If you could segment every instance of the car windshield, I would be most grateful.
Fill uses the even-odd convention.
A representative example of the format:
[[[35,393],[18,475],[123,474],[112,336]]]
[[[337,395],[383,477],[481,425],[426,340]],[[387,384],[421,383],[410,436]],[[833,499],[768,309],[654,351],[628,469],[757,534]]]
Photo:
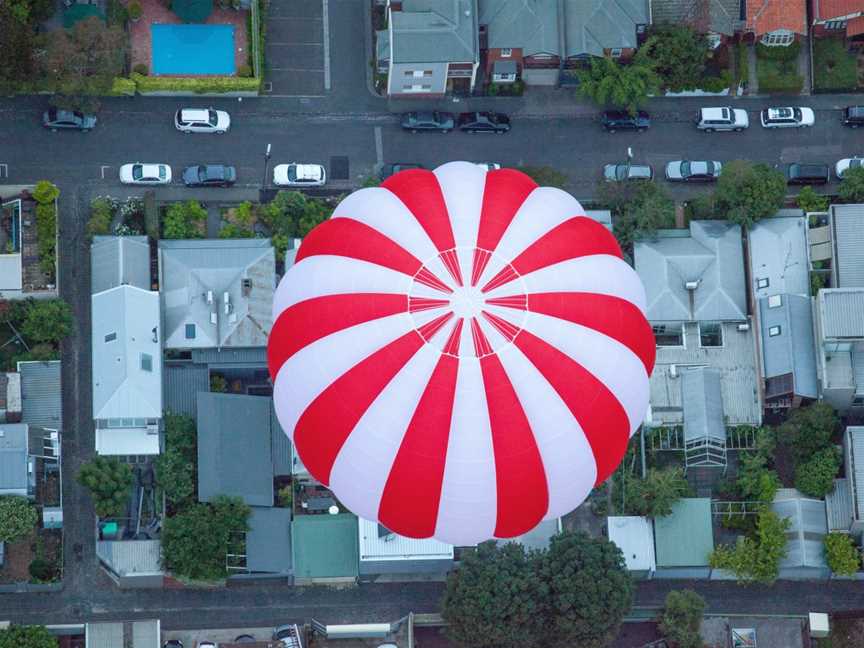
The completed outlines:
[[[198,173],[197,173],[199,181],[205,181],[208,177],[207,168],[203,166],[199,166],[198,169]]]
[[[49,121],[56,121],[57,117],[57,112],[56,108],[50,108],[48,112],[48,117]]]
[[[166,172],[166,167],[162,165],[158,165],[158,174],[160,179],[164,179],[167,177]]]
[[[691,175],[691,165],[689,161],[682,161],[680,170],[682,177],[686,177]]]
[[[208,123],[213,127],[217,126],[218,122],[218,116],[215,110],[208,110]]]
[[[290,182],[296,182],[298,178],[297,173],[297,167],[294,165],[289,165],[287,171],[287,177]]]
[[[849,164],[849,168],[857,168],[862,166],[862,161],[864,161],[860,158],[854,158],[850,160]]]
[[[618,165],[615,169],[615,176],[617,180],[625,180],[628,176],[629,166],[625,165]]]
[[[793,109],[793,114],[796,121],[802,121],[803,117],[802,116],[802,111],[798,108]]]
[[[137,165],[133,165],[132,172],[132,176],[134,180],[139,180],[143,178],[143,166],[139,164],[135,164]]]

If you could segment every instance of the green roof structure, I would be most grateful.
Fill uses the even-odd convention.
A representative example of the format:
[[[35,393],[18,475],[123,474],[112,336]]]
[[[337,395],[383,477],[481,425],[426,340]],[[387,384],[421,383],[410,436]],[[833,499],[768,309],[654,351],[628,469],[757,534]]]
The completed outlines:
[[[171,6],[172,11],[182,20],[187,23],[204,23],[213,11],[213,4],[212,0],[173,0]]]
[[[357,518],[352,514],[296,515],[291,530],[294,559],[294,575],[296,579],[326,579],[357,578],[359,571],[359,535]]]
[[[711,500],[707,498],[684,498],[672,505],[672,512],[669,516],[655,518],[654,523],[656,558],[656,567],[703,567],[708,565],[708,558],[714,547],[711,507]]]

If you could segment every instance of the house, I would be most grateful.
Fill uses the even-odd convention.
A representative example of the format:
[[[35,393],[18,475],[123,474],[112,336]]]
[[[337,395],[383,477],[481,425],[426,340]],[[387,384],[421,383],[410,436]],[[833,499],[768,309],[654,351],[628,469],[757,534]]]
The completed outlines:
[[[822,397],[843,415],[861,411],[864,406],[864,288],[833,288],[820,290],[816,299],[815,314],[817,350],[817,369],[821,382]]]
[[[36,221],[36,203],[30,194],[34,186],[0,186],[0,300],[13,299],[23,299],[31,297],[56,297],[58,293],[56,283],[56,261],[53,267],[42,262],[39,251],[39,234]],[[56,237],[56,232],[51,232],[52,237]]]
[[[565,32],[565,58],[570,62],[582,59],[605,56],[628,59],[635,54],[639,37],[645,33],[651,21],[650,1],[646,0],[567,0],[563,3]]]
[[[47,430],[58,431],[62,429],[61,361],[26,361],[17,363],[17,371],[20,378],[21,404],[22,408],[21,421]]]
[[[807,35],[807,7],[806,0],[745,0],[746,12],[745,32],[751,35],[753,40],[767,46],[789,46],[800,37]]]
[[[413,578],[420,574],[442,577],[454,567],[454,546],[431,538],[420,539],[404,537],[391,531],[379,523],[358,518],[359,576],[362,580],[375,580],[378,576],[387,575],[389,581],[396,574],[411,574]]]
[[[150,248],[147,236],[94,236],[91,248],[91,293],[96,293],[121,285],[132,285],[144,290],[151,290],[150,265]]]
[[[806,497],[795,489],[779,489],[770,507],[781,519],[787,519],[790,525],[786,532],[787,541],[786,554],[780,561],[779,579],[802,579],[827,578],[830,574],[825,555],[823,541],[828,532],[825,501]]]
[[[109,540],[99,539],[96,543],[96,554],[102,567],[111,579],[120,589],[162,588],[164,574],[161,563],[161,541],[157,539],[145,539]]]
[[[686,25],[700,33],[706,34],[714,47],[718,46],[721,42],[734,36],[744,27],[744,2],[740,0],[652,0],[651,4],[652,24]]]
[[[378,33],[378,68],[388,72],[387,93],[390,97],[439,97],[450,91],[469,93],[473,91],[479,65],[479,45],[477,0],[390,0],[387,7],[387,29]]]
[[[809,269],[810,265],[807,220],[802,214],[763,219],[751,228],[748,234],[751,292],[756,303],[755,314],[758,346],[760,350],[765,409],[781,410],[799,406],[802,402],[818,398],[818,383],[811,302]]]
[[[35,459],[31,454],[29,448],[30,428],[26,423],[0,424],[0,495],[13,495],[31,498],[35,497]]]
[[[651,518],[635,516],[608,516],[607,521],[608,539],[619,547],[624,557],[626,568],[634,578],[650,578],[656,569],[653,522]]]
[[[129,622],[117,621],[113,622],[85,623],[85,635],[84,648],[158,648],[161,644],[161,629],[160,620],[141,620]]]
[[[672,514],[654,519],[654,534],[657,571],[654,578],[707,578],[710,572],[709,563],[709,555],[714,549],[714,544],[711,502],[710,498],[682,498],[672,505]]]
[[[275,254],[269,239],[200,239],[196,240],[160,240],[158,250],[160,292],[163,310],[163,325],[166,349],[220,349],[228,347],[265,347],[273,323],[272,302],[275,286]]]
[[[291,527],[291,542],[293,553],[293,564],[295,584],[324,584],[355,583],[359,574],[359,548],[358,519],[353,514],[342,513],[319,515],[300,515],[295,518]]]
[[[843,205],[831,205],[829,209],[829,230],[831,238],[831,252],[832,258],[831,269],[831,286],[837,288],[864,288],[864,204],[847,204]]]
[[[837,531],[848,531],[860,543],[864,534],[864,426],[847,426],[843,439],[844,451],[845,471],[848,493],[846,500],[849,506],[841,509],[844,513],[849,512],[847,517],[849,526],[845,528],[838,528]]]
[[[859,45],[864,43],[864,2],[860,0],[812,0],[812,32],[814,36],[821,37],[842,36],[851,41],[850,44]]]

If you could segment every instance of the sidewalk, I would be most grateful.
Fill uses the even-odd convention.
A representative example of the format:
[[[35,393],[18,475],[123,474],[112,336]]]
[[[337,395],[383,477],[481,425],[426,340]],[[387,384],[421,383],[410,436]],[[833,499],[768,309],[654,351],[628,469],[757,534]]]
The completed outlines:
[[[756,49],[754,44],[751,43],[747,45],[748,61],[748,72],[749,76],[748,85],[748,95],[759,95],[759,86],[757,70],[757,64]]]

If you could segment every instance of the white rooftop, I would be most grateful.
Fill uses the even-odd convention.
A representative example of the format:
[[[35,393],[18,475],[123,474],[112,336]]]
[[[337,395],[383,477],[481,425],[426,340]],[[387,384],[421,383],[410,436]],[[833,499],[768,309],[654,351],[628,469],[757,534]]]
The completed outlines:
[[[632,516],[609,516],[607,520],[609,540],[615,543],[621,550],[624,556],[628,571],[650,571],[656,569],[656,561],[652,520],[646,517]]]
[[[452,560],[454,556],[453,545],[441,542],[433,538],[421,539],[408,538],[391,532],[376,522],[358,518],[359,540],[359,552],[361,561],[393,561],[416,560]]]

